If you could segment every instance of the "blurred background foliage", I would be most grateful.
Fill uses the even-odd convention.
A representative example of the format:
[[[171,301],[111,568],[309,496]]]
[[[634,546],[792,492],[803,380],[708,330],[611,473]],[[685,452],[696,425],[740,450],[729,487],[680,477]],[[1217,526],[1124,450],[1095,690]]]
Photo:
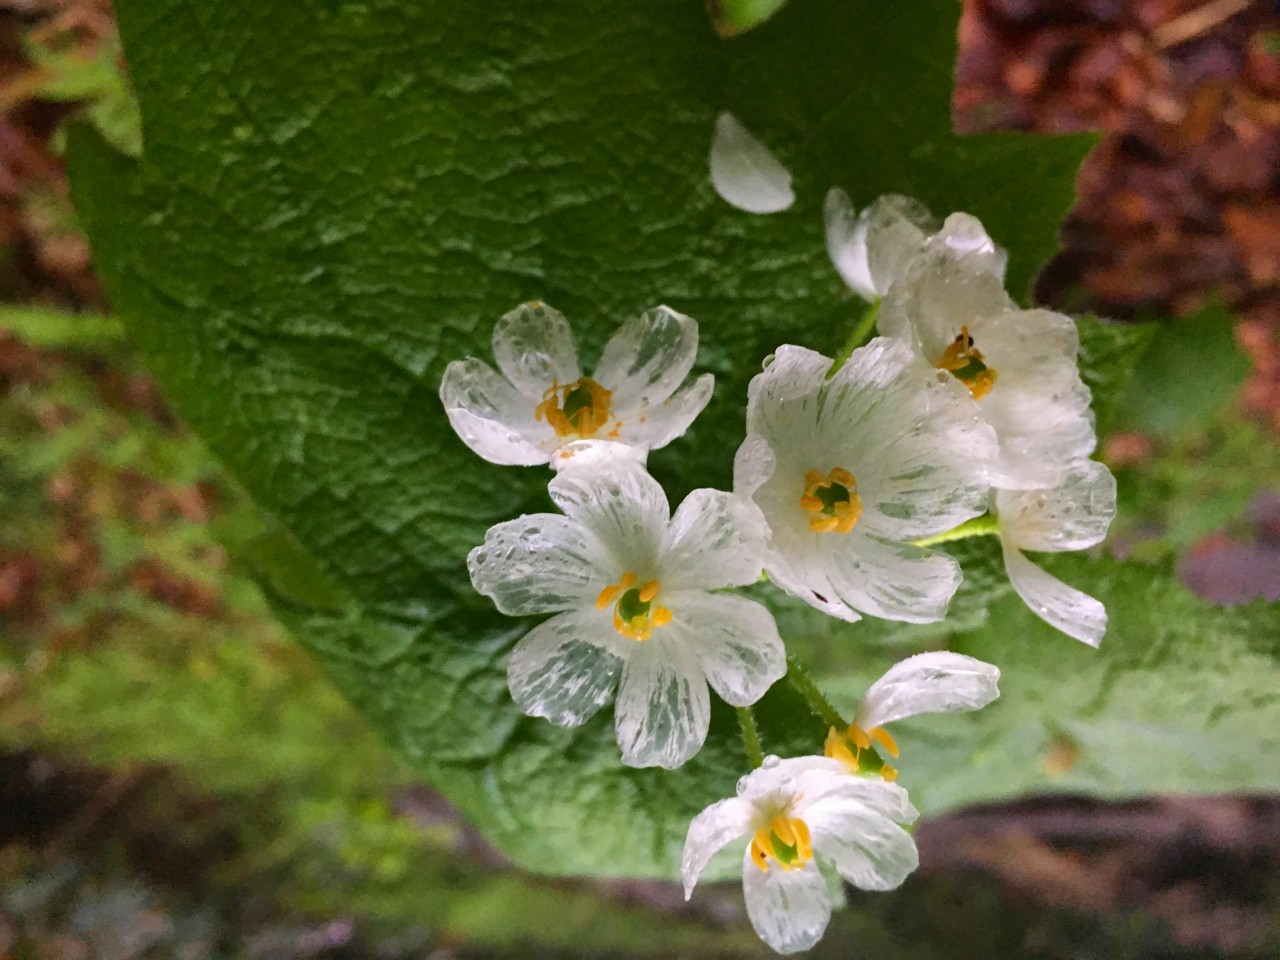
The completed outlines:
[[[548,881],[515,871],[430,790],[414,782],[271,618],[235,548],[261,532],[260,517],[171,413],[133,357],[99,292],[62,182],[56,132],[72,105],[87,99],[94,123],[123,149],[139,142],[105,2],[0,2],[0,281],[9,304],[0,309],[0,861],[0,957],[413,957],[762,956],[732,885],[687,907],[675,887],[661,883]],[[1192,6],[1171,2],[1039,3],[1004,1],[967,4],[956,105],[960,125],[1112,130],[1082,175],[1082,202],[1066,231],[1067,249],[1041,278],[1042,299],[1127,317],[1173,315],[1140,363],[1103,452],[1121,480],[1121,513],[1106,549],[1143,558],[1176,560],[1182,580],[1215,603],[1280,598],[1280,365],[1277,354],[1280,221],[1274,179],[1249,173],[1280,155],[1274,106],[1280,86],[1275,24],[1244,10],[1164,47]],[[818,956],[1273,957],[1280,942],[1280,801],[1256,796],[1104,803],[1054,797],[962,812],[921,829],[923,869],[897,894],[859,898],[835,922]]]

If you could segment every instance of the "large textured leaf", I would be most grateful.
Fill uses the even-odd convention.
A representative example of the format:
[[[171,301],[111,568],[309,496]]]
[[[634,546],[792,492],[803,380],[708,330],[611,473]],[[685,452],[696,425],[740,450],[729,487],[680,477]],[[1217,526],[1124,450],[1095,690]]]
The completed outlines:
[[[283,530],[254,557],[277,607],[345,693],[373,718],[388,740],[519,861],[542,870],[671,875],[688,817],[731,787],[744,768],[732,713],[717,706],[707,749],[678,774],[621,767],[607,714],[570,733],[518,715],[504,689],[504,656],[529,623],[500,617],[469,588],[462,559],[491,523],[546,504],[543,471],[494,468],[475,459],[449,431],[435,393],[448,360],[485,352],[494,318],[520,301],[543,298],[571,316],[590,357],[619,320],[661,301],[700,319],[704,344],[699,366],[718,374],[716,398],[687,438],[651,461],[672,492],[726,481],[741,431],[744,386],[764,355],[786,340],[834,351],[861,310],[831,270],[822,248],[821,200],[829,185],[844,186],[860,204],[889,189],[918,195],[937,210],[972,209],[1011,250],[1011,281],[1019,291],[1049,251],[1086,141],[950,134],[949,99],[957,5],[948,0],[896,4],[826,0],[792,3],[767,24],[733,42],[715,37],[699,4],[676,0],[628,4],[368,0],[266,5],[248,0],[117,0],[125,49],[142,108],[145,148],[139,164],[116,156],[86,131],[72,141],[73,188],[115,305],[171,399]],[[792,167],[798,201],[789,212],[758,218],[727,207],[709,188],[705,155],[719,110],[731,109]],[[816,749],[824,730],[783,684],[758,709],[766,744],[781,753]],[[947,765],[965,749],[955,738],[920,774],[933,806],[1020,789],[1023,779],[982,779]],[[989,561],[969,602],[968,625],[980,623],[993,587]],[[1043,637],[1047,670],[1083,653],[1064,637]],[[1090,383],[1118,383],[1120,351],[1108,350]],[[1144,620],[1124,642],[1139,650],[1150,640]],[[1080,704],[1046,703],[1064,723]]]

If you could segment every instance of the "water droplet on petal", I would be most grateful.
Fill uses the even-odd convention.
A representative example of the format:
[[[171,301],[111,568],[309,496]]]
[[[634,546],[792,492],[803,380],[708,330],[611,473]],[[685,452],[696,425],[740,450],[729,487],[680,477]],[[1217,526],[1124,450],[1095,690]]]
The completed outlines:
[[[772,769],[778,766],[780,759],[777,755],[770,755],[765,757],[762,763],[762,767],[765,769]]]
[[[736,786],[736,791],[739,796],[745,795],[750,779],[750,775],[745,775],[738,779]]]

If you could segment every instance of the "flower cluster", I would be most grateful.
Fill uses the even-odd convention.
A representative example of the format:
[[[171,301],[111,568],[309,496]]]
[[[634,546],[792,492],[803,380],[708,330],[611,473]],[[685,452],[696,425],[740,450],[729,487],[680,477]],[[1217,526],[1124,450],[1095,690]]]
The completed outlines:
[[[801,346],[781,345],[748,387],[746,435],[735,456],[732,492],[697,489],[675,508],[646,469],[648,454],[681,436],[712,397],[712,375],[689,380],[699,344],[696,322],[662,306],[620,327],[590,375],[583,374],[569,323],[545,304],[527,303],[501,318],[492,337],[497,370],[475,357],[449,364],[440,392],[450,422],[466,445],[493,464],[552,466],[548,492],[557,509],[495,524],[467,559],[472,584],[506,615],[551,614],[518,642],[508,660],[509,691],[521,711],[565,727],[581,724],[610,703],[623,764],[677,768],[699,752],[708,732],[712,693],[739,711],[752,770],[739,782],[737,795],[708,807],[689,827],[682,867],[687,896],[716,852],[740,840],[747,913],[764,942],[783,953],[809,948],[822,936],[832,907],[825,868],[864,890],[893,889],[917,866],[916,846],[906,828],[917,815],[887,759],[900,756],[887,725],[917,715],[976,710],[998,697],[998,668],[945,650],[909,656],[874,683],[847,723],[787,655],[773,616],[763,604],[731,592],[766,577],[776,586],[835,618],[857,622],[863,615],[919,623],[942,619],[963,576],[956,560],[930,546],[973,532],[999,535],[1011,584],[1038,615],[1070,635],[1097,645],[1107,622],[1101,605],[1043,572],[1021,552],[1076,550],[1099,542],[1114,511],[1115,485],[1105,467],[1088,459],[1095,443],[1088,393],[1078,374],[1076,327],[1065,315],[1018,308],[1003,290],[1004,256],[975,218],[956,213],[938,226],[919,203],[885,196],[859,215],[837,190],[826,206],[828,248],[840,276],[872,305],[860,328],[880,333],[837,360]],[[825,721],[811,756],[763,759],[750,707],[785,675]],[[739,124],[721,119],[718,190],[764,207],[760,191],[777,179]]]

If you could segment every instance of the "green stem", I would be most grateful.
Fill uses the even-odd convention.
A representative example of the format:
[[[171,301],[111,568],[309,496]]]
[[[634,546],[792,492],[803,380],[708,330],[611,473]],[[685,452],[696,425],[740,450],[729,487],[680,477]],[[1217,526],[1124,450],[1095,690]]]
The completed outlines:
[[[752,710],[748,707],[738,707],[736,711],[744,746],[744,750],[753,769],[761,766],[763,762],[763,754],[757,725]]]
[[[865,343],[875,328],[880,302],[876,301],[868,306],[859,322],[842,347],[828,372],[828,377],[832,376],[847,362],[853,351]]]
[[[847,724],[835,706],[827,699],[808,674],[793,657],[787,657],[788,669],[786,678],[789,683],[806,701],[812,711],[816,714],[829,726],[833,726],[842,731],[847,728]]]
[[[914,545],[920,547],[927,547],[942,543],[964,539],[977,536],[998,535],[998,523],[995,517],[988,514],[965,522],[949,531],[919,540],[914,541]]]

